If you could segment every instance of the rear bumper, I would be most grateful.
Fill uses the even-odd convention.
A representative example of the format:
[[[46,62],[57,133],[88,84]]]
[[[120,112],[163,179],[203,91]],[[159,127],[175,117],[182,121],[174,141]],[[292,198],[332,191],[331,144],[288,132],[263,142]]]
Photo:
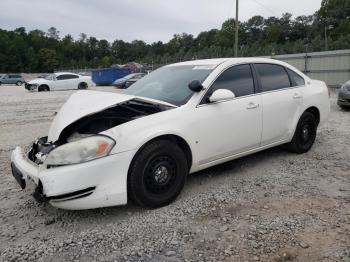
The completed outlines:
[[[129,166],[134,152],[132,151],[117,154],[80,164],[51,168],[47,169],[44,165],[36,165],[28,159],[21,148],[17,147],[13,152],[11,158],[11,163],[13,175],[23,189],[29,181],[35,182],[36,188],[33,194],[34,198],[40,202],[46,201],[56,207],[66,209],[89,209],[110,206],[123,205],[127,203],[127,175]]]

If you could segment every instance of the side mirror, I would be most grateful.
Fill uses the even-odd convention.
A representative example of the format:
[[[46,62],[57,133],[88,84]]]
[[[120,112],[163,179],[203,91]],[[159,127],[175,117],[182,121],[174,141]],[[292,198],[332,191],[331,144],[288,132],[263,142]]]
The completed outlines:
[[[204,88],[201,82],[197,80],[193,80],[195,81],[190,82],[188,86],[191,91],[195,92],[199,92],[203,90]]]
[[[223,101],[229,100],[235,98],[235,94],[231,91],[226,89],[219,89],[215,91],[214,91],[212,95],[209,97],[209,101],[212,103]]]

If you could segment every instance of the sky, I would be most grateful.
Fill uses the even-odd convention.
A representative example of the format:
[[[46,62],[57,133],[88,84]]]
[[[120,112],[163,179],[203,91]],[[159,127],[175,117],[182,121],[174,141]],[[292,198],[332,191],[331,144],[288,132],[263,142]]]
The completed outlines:
[[[24,27],[28,30],[39,29],[45,31],[52,26],[58,28],[61,37],[70,33],[76,40],[81,33],[110,41],[120,39],[125,41],[142,40],[148,43],[159,41],[167,42],[176,33],[189,33],[195,36],[202,31],[206,31],[215,28],[221,28],[222,23],[227,19],[235,16],[235,0],[141,0],[137,1],[133,0],[1,0],[0,9],[0,29],[12,30],[18,27]],[[240,0],[240,20],[245,21],[254,15],[271,16],[280,16],[284,13],[289,12],[295,16],[312,14],[321,7],[321,0]]]

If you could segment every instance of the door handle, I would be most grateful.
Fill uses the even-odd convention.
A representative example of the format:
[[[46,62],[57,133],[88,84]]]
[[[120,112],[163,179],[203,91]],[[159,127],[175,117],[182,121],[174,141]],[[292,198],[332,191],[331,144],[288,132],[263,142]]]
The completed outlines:
[[[293,97],[294,99],[298,99],[302,98],[302,95],[299,93],[295,93]]]
[[[247,107],[247,109],[254,109],[259,107],[259,104],[252,102],[250,102]]]

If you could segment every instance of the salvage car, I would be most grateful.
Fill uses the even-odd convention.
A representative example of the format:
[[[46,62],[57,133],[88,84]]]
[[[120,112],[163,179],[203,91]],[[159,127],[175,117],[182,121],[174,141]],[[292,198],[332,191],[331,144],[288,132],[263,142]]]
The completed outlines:
[[[130,82],[132,81],[133,83],[137,81],[146,75],[145,73],[132,73],[134,74],[130,74],[113,82],[113,86],[120,88],[127,88],[132,85]],[[128,81],[129,83],[127,86]]]
[[[259,58],[233,58],[184,62],[165,66],[144,77],[122,93],[113,93],[94,91],[79,91],[72,95],[56,115],[47,136],[37,140],[28,152],[18,146],[12,153],[11,162],[13,175],[23,189],[29,183],[35,183],[34,197],[39,201],[46,201],[55,207],[67,209],[87,209],[127,204],[128,200],[150,208],[157,208],[168,204],[175,200],[183,188],[188,174],[272,147],[283,145],[292,152],[299,154],[308,152],[314,143],[319,125],[325,122],[330,112],[328,88],[324,82],[311,79],[295,68],[281,61]]]
[[[21,85],[26,82],[20,74],[5,74],[0,77],[0,85],[5,84],[14,84],[18,86],[22,86]]]
[[[76,74],[67,72],[58,73],[50,74],[43,78],[39,78],[32,80],[25,84],[25,88],[29,91],[36,91],[40,92],[47,91],[68,90],[81,89],[86,89],[94,84],[93,83],[90,76],[83,76]]]
[[[339,91],[337,104],[338,104],[340,108],[346,109],[350,108],[350,79],[349,81],[343,84]]]

